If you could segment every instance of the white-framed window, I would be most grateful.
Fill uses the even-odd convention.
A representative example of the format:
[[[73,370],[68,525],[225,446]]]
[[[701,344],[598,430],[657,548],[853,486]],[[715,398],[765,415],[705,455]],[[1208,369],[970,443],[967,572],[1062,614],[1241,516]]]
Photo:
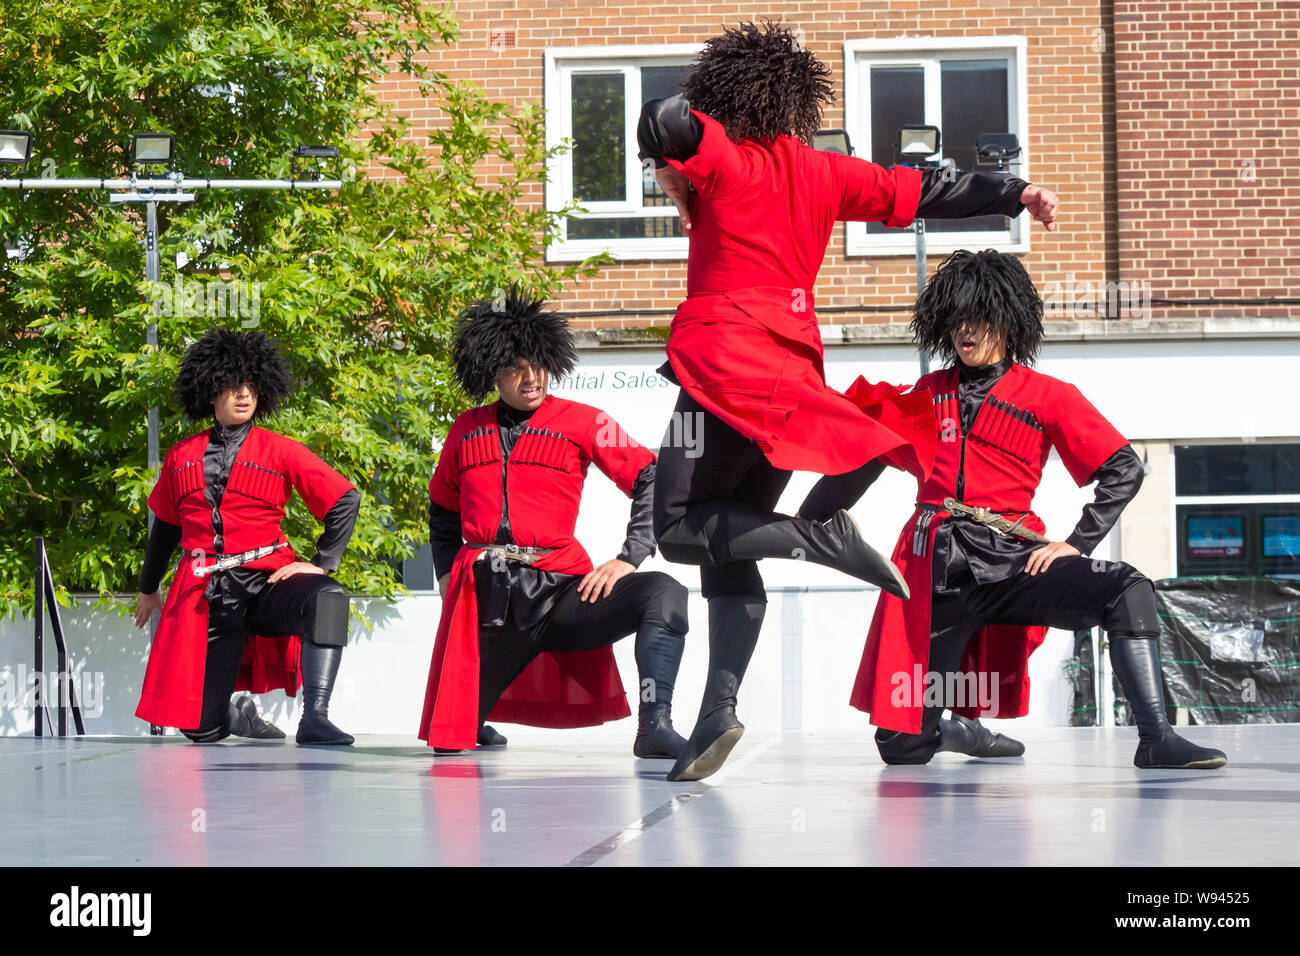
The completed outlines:
[[[941,130],[940,152],[929,159],[950,159],[964,172],[989,169],[975,165],[975,139],[981,133],[1016,133],[1022,150],[1019,163],[1006,171],[1028,181],[1026,62],[1026,39],[1022,36],[951,37],[901,37],[884,40],[847,40],[844,45],[845,81],[845,121],[855,155],[885,166],[896,165],[897,130],[905,123],[931,124]],[[1029,215],[1024,213],[1014,219],[994,215],[964,220],[926,220],[927,251],[945,254],[959,248],[992,248],[1007,252],[1029,251]],[[894,229],[878,224],[846,223],[846,255],[914,254],[915,238],[912,228]]]
[[[1245,442],[1175,441],[1173,459],[1174,519],[1172,533],[1179,576],[1222,575],[1235,576],[1300,577],[1300,442],[1282,440]]]
[[[545,207],[556,212],[575,199],[586,211],[564,218],[560,237],[547,248],[547,261],[576,261],[605,250],[619,260],[687,258],[688,245],[675,208],[637,157],[636,128],[642,105],[649,100],[677,94],[703,44],[669,44],[665,45],[552,48],[545,50],[544,102],[546,110],[546,142],[549,149],[571,138],[573,147],[549,161]]]

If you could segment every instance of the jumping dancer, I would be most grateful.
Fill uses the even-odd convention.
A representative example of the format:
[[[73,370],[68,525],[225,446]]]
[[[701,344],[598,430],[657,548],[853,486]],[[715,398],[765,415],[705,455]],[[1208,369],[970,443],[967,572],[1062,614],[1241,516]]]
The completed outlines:
[[[710,674],[688,750],[669,772],[669,780],[695,780],[716,772],[744,731],[735,713],[736,695],[761,628],[767,599],[756,561],[770,557],[798,557],[837,569],[904,597],[908,588],[896,569],[865,542],[847,511],[817,522],[772,512],[793,469],[840,475],[881,456],[923,478],[929,474],[933,424],[932,411],[882,385],[873,387],[867,413],[825,383],[821,338],[813,306],[813,286],[836,221],[874,221],[901,228],[917,218],[948,219],[1029,211],[1053,230],[1057,198],[1046,190],[1006,175],[881,167],[861,159],[810,148],[825,104],[834,100],[828,70],[784,27],[746,23],[710,40],[679,95],[647,102],[638,125],[640,157],[655,162],[657,178],[676,205],[690,236],[686,298],[673,317],[662,374],[681,386],[673,421],[699,421],[701,456],[692,456],[666,436],[661,449],[655,492],[654,529],[661,552],[671,561],[700,565],[703,594],[709,601]]]

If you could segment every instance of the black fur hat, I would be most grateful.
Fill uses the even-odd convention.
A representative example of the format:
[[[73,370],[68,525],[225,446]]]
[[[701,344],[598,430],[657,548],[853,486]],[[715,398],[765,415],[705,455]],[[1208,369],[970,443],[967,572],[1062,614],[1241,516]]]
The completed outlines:
[[[721,122],[731,140],[772,139],[791,132],[809,145],[821,126],[823,105],[835,101],[830,69],[804,47],[797,32],[763,18],[761,28],[748,20],[707,41],[682,88],[691,107]]]
[[[543,311],[545,298],[529,298],[520,291],[517,283],[513,283],[507,293],[499,299],[478,301],[465,308],[458,318],[452,354],[456,376],[464,390],[476,401],[481,401],[494,390],[498,373],[523,358],[546,369],[552,378],[562,378],[572,372],[577,363],[576,346],[566,318],[557,311]]]
[[[926,352],[950,362],[958,361],[951,335],[967,322],[974,324],[987,322],[991,336],[1006,332],[1006,355],[1018,364],[1029,365],[1036,359],[1043,333],[1043,303],[1024,266],[1016,256],[989,249],[976,253],[962,249],[949,254],[915,301],[911,326],[915,342]]]
[[[188,348],[183,358],[174,389],[175,398],[191,421],[206,421],[214,416],[213,400],[222,392],[250,382],[257,395],[256,419],[271,415],[290,391],[292,380],[289,370],[274,340],[260,332],[240,332],[220,328],[210,330]]]

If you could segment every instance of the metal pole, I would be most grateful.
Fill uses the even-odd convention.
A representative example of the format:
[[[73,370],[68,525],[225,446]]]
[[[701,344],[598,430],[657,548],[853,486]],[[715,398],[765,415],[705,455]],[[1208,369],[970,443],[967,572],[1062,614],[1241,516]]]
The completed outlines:
[[[68,659],[67,643],[55,595],[52,571],[46,558],[44,563],[43,580],[51,618],[52,630],[55,637],[59,665],[59,711],[58,724],[60,737],[67,736],[67,710],[72,712],[75,727],[78,734],[85,734],[85,729],[72,678],[71,668]]]
[[[157,221],[157,201],[146,202],[146,279],[151,285],[152,300],[151,305],[152,320],[148,323],[146,333],[147,345],[150,351],[156,351],[159,345],[157,316],[161,307],[160,298],[160,270]],[[147,452],[150,471],[157,469],[160,463],[159,434],[159,411],[156,405],[150,405],[147,415]],[[150,626],[151,646],[155,643],[159,615],[155,612],[150,614]],[[152,532],[155,518],[151,509],[147,509],[147,531]],[[150,735],[161,735],[162,728],[150,722]]]
[[[34,620],[35,624],[34,637],[34,669],[33,682],[34,702],[33,707],[35,728],[34,735],[37,739],[43,737],[44,702],[42,693],[43,673],[44,582],[43,571],[45,560],[43,538],[37,537],[35,541],[34,588]]]
[[[24,178],[0,180],[0,189],[27,191],[45,189],[88,189],[161,191],[172,194],[178,190],[223,189],[282,190],[296,191],[305,190],[340,190],[343,186],[342,180],[250,180],[177,177],[158,179],[56,179]],[[148,195],[138,195],[134,201],[146,201]]]
[[[160,270],[158,244],[157,213],[157,201],[148,201],[146,205],[146,236],[145,240],[146,262],[146,279],[152,286],[151,311],[153,318],[147,325],[147,345],[151,352],[158,350],[158,332],[157,317],[160,309],[159,292]],[[151,470],[159,466],[159,425],[158,408],[152,404],[148,411],[148,463]],[[153,517],[149,512],[149,526],[151,530]]]
[[[927,266],[925,228],[924,220],[916,219],[914,223],[916,258],[916,288],[918,298],[924,290],[926,285],[926,272]],[[921,348],[919,358],[921,375],[927,375],[930,370],[928,354]]]

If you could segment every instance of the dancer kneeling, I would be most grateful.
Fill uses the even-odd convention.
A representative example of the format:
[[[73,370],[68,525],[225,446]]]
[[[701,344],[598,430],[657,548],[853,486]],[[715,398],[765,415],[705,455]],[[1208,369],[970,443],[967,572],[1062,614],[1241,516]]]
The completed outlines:
[[[292,697],[302,682],[302,712],[295,740],[301,744],[352,744],[353,738],[329,722],[328,706],[348,629],[349,599],[329,573],[336,569],[353,529],[361,501],[357,489],[301,444],[253,424],[273,412],[290,388],[290,373],[273,341],[261,333],[212,330],[187,349],[176,383],[176,397],[191,420],[215,419],[212,427],[171,447],[148,502],[153,515],[133,621],[141,628],[158,609],[162,613],[150,652],[137,716],[154,724],[175,727],[194,742],[214,742],[230,736],[279,739],[285,734],[259,717],[251,696],[229,701],[234,689],[259,693],[281,688]],[[280,527],[286,504],[295,489],[324,527],[311,563],[298,561]],[[184,550],[163,605],[157,589],[178,542]]]
[[[923,764],[944,749],[981,757],[1018,755],[1023,746],[981,726],[977,715],[1012,717],[1028,712],[1028,655],[1042,642],[1047,626],[1071,630],[1102,626],[1108,631],[1112,664],[1136,720],[1140,740],[1133,762],[1140,768],[1216,768],[1227,762],[1223,752],[1194,745],[1177,734],[1168,721],[1161,684],[1155,592],[1152,582],[1129,564],[1088,559],[1141,486],[1143,467],[1126,439],[1072,385],[1031,370],[1042,336],[1042,302],[1021,262],[1009,253],[957,251],[948,257],[916,302],[911,326],[920,348],[952,361],[950,366],[920,378],[914,389],[932,394],[939,431],[933,473],[919,484],[917,507],[892,553],[912,589],[910,601],[882,593],[873,618],[851,701],[877,724],[876,743],[886,764]],[[1079,486],[1097,482],[1095,498],[1065,541],[1049,541],[1030,505],[1053,447]],[[814,520],[852,505],[885,467],[875,460],[848,474],[822,479],[804,502],[799,514]],[[936,700],[917,684],[924,681],[964,693],[965,700]],[[958,712],[950,722],[941,719],[945,704]]]
[[[687,628],[687,588],[663,572],[634,572],[654,550],[651,509],[656,461],[653,454],[630,437],[602,410],[548,394],[550,380],[568,375],[577,363],[574,341],[565,318],[510,289],[502,309],[489,302],[474,303],[462,313],[454,346],[455,373],[465,390],[478,401],[497,388],[501,399],[461,414],[451,426],[430,485],[430,533],[434,565],[444,602],[428,682],[419,736],[441,752],[507,742],[484,720],[491,719],[547,727],[589,727],[630,714],[610,645],[633,632],[640,683],[638,729],[633,749],[637,757],[676,759],[685,744],[671,724],[671,700]],[[631,517],[620,555],[596,568],[574,534],[585,476],[592,462],[632,499]]]

